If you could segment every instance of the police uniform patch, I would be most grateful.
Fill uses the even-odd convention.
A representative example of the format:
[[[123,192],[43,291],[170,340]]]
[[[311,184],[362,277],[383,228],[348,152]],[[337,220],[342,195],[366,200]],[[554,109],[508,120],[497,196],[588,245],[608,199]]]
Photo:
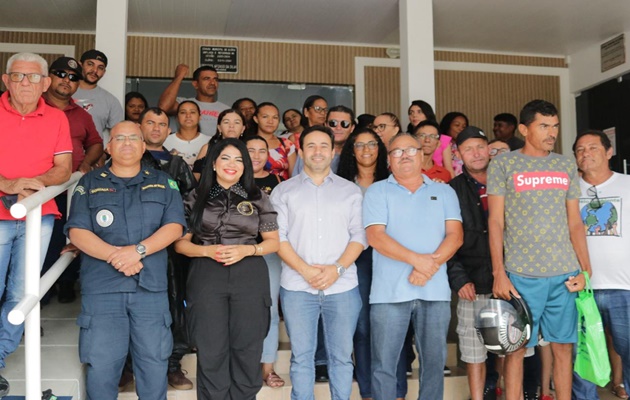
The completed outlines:
[[[73,193],[73,194],[78,193],[80,195],[84,195],[86,193],[85,188],[81,185],[77,185],[75,189]]]
[[[180,191],[178,185],[174,180],[170,179],[168,179],[169,187],[172,189]]]
[[[96,221],[99,226],[104,227],[108,227],[113,224],[114,218],[113,214],[110,210],[104,209],[100,211],[99,211],[96,216]]]
[[[253,214],[253,206],[251,202],[247,201],[241,201],[237,206],[237,211],[242,215],[248,216]]]

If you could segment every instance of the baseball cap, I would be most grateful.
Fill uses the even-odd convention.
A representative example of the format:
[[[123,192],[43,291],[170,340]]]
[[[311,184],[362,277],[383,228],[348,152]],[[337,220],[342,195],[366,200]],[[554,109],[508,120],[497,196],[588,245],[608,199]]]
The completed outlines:
[[[83,53],[80,59],[82,63],[86,60],[92,59],[97,60],[103,62],[105,66],[107,66],[108,60],[105,54],[102,52],[95,49],[91,49]]]
[[[465,141],[472,138],[479,138],[484,139],[488,142],[488,138],[485,134],[480,128],[473,126],[467,126],[464,130],[460,132],[456,139],[457,146],[459,146]]]
[[[74,58],[68,57],[61,57],[57,59],[49,66],[49,71],[57,70],[55,71],[65,71],[69,70],[81,77],[82,75],[82,69],[78,62]]]

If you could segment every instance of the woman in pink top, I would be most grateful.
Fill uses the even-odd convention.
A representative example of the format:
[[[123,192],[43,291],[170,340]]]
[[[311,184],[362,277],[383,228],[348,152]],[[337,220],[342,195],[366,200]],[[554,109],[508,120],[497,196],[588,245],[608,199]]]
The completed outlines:
[[[456,152],[457,147],[455,143],[457,137],[461,131],[469,125],[469,121],[465,114],[458,112],[450,112],[445,115],[440,123],[440,132],[441,136],[448,136],[452,139],[450,144],[452,155],[452,165],[455,176],[461,174],[463,166],[462,160],[457,157]]]

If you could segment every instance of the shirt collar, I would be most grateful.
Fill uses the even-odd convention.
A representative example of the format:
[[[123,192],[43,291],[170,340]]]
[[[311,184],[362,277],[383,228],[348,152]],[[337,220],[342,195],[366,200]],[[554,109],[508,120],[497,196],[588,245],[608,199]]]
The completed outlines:
[[[305,183],[306,181],[313,182],[311,177],[304,171],[306,170],[302,170],[298,176],[298,180],[299,178],[301,183]],[[335,177],[338,176],[333,173],[332,169],[330,169],[328,175],[324,178],[324,182],[322,183],[330,182],[334,181]]]
[[[217,183],[212,188],[209,193],[209,199],[212,199],[225,192],[228,191],[232,192],[246,199],[248,198],[248,195],[244,188],[241,186],[240,182],[235,183],[237,184],[232,185],[229,189],[225,189]]]
[[[422,173],[423,179],[423,186],[426,185],[431,185],[435,183],[435,182],[430,179],[427,175],[423,174]],[[393,174],[392,172],[387,179],[387,183],[392,183],[401,186],[395,178]]]
[[[0,97],[1,104],[7,111],[17,115],[22,116],[16,109],[14,109],[9,100],[9,96],[10,94],[8,90]],[[45,102],[41,95],[38,100],[36,109],[32,112],[24,116],[34,116],[43,115],[46,107],[50,107]]]

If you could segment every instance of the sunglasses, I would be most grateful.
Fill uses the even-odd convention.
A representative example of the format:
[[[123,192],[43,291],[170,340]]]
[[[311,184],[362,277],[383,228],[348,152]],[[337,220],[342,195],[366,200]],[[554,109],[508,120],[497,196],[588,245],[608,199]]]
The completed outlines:
[[[28,77],[27,78],[30,83],[38,83],[42,80],[43,75],[35,73],[31,73],[25,74],[27,73],[13,72],[9,72],[8,75],[10,80],[15,83],[19,83],[23,81],[24,77]]]
[[[587,195],[592,198],[592,199],[589,204],[591,208],[597,210],[601,208],[602,206],[602,201],[599,199],[596,186],[593,185],[587,189]]]
[[[346,129],[350,127],[352,123],[349,121],[344,120],[340,121],[338,121],[334,119],[332,119],[327,122],[330,127],[333,128],[338,127],[336,126],[341,125],[342,128]]]
[[[80,80],[82,78],[78,74],[65,72],[66,71],[60,71],[54,70],[50,72],[52,73],[51,74],[63,79],[67,77],[71,82],[76,82]]]

